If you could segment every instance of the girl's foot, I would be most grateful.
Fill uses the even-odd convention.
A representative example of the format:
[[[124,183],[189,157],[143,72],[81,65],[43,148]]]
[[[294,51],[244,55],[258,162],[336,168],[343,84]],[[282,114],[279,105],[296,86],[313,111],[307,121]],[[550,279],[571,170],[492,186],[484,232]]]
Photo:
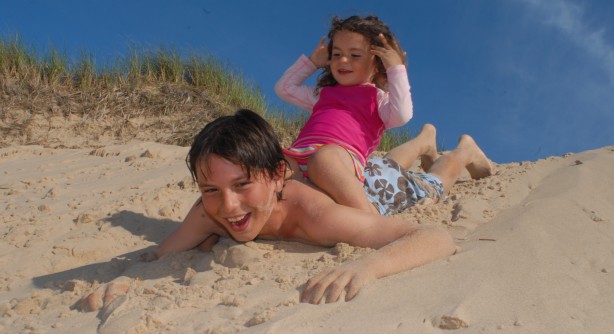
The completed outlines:
[[[431,124],[425,124],[422,129],[418,137],[421,137],[420,140],[423,140],[425,144],[425,150],[420,156],[421,161],[420,165],[424,172],[428,172],[435,161],[439,156],[436,145],[436,128]]]
[[[480,179],[489,176],[493,174],[493,166],[491,162],[484,153],[479,147],[471,136],[467,135],[462,135],[459,141],[459,147],[463,147],[469,151],[472,157],[470,163],[466,167],[472,179]]]

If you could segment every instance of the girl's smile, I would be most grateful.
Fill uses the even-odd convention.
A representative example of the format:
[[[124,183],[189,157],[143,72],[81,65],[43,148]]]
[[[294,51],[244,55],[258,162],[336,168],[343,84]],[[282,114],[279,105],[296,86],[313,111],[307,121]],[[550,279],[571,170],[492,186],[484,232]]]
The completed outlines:
[[[360,85],[360,84],[371,83],[377,67],[376,66],[375,56],[370,52],[370,45],[368,41],[363,35],[359,33],[342,30],[335,34],[332,41],[333,45],[330,65],[332,74],[338,84],[345,86]]]

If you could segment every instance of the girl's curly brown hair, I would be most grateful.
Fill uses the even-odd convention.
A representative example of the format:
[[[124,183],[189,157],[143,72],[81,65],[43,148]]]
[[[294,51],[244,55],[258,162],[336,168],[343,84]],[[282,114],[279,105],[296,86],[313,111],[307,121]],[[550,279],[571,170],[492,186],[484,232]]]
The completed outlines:
[[[387,25],[376,16],[372,15],[366,17],[354,16],[343,19],[334,16],[331,23],[331,28],[327,36],[329,41],[327,46],[328,52],[328,59],[331,60],[332,51],[333,45],[332,41],[336,33],[340,31],[348,31],[358,33],[364,36],[371,45],[383,47],[383,44],[379,37],[381,33],[393,48],[401,57],[406,65],[405,55],[398,42]],[[373,79],[373,83],[380,89],[387,90],[387,77],[386,70],[380,57],[376,57],[376,72]],[[327,86],[333,86],[338,83],[334,78],[331,71],[330,66],[326,66],[318,77],[317,87],[320,88]]]

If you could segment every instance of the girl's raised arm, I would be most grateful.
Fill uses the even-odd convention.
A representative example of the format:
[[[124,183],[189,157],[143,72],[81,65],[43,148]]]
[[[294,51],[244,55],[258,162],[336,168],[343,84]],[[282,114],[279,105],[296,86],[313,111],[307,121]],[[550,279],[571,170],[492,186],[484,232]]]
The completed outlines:
[[[284,101],[311,112],[316,102],[318,101],[319,95],[315,94],[315,87],[306,86],[304,84],[307,79],[317,71],[317,68],[311,60],[304,55],[301,55],[299,59],[289,68],[286,71],[278,81],[274,88],[277,95]]]

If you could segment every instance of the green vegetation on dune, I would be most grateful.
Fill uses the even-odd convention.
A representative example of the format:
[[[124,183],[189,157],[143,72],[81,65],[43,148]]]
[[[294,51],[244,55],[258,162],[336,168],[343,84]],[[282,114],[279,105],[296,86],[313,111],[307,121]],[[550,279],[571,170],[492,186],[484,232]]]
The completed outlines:
[[[134,139],[157,141],[168,144],[189,145],[194,134],[205,124],[216,117],[231,113],[241,107],[257,111],[273,124],[284,145],[289,145],[307,117],[299,114],[286,112],[283,107],[273,107],[268,104],[256,85],[230,66],[212,57],[193,54],[187,57],[174,50],[162,48],[152,51],[134,49],[125,57],[103,66],[97,64],[94,55],[85,52],[76,60],[69,60],[65,54],[52,47],[40,54],[16,36],[9,38],[0,38],[0,132],[0,146],[15,144],[36,144],[58,146],[72,146],[53,133],[62,132],[74,133],[73,139],[80,136],[81,140],[71,144],[96,146],[98,138],[112,138],[119,142]],[[410,138],[408,134],[399,132],[386,132],[379,149],[385,151]],[[42,126],[50,127],[46,133],[36,130]]]

